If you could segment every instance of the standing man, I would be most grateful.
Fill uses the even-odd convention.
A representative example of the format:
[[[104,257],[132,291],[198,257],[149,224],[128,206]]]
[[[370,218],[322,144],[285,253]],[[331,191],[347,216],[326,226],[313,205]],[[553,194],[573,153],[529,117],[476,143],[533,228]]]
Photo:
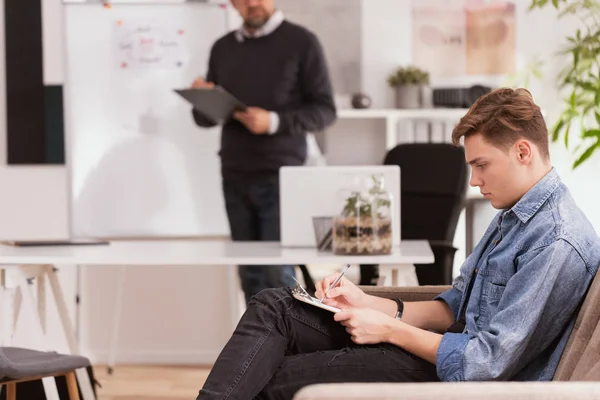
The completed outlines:
[[[282,12],[275,9],[274,0],[230,0],[243,19],[243,27],[218,39],[211,49],[206,79],[195,79],[193,88],[221,86],[248,106],[247,111],[237,113],[223,125],[220,151],[224,198],[233,241],[280,240],[279,171],[280,166],[302,166],[307,156],[306,133],[320,131],[335,121],[336,115],[331,82],[323,49],[317,37],[306,29],[286,20]],[[240,265],[239,274],[247,303],[254,294],[266,288],[294,285],[294,266],[246,266]],[[198,126],[211,127],[216,124],[194,109],[192,114]]]

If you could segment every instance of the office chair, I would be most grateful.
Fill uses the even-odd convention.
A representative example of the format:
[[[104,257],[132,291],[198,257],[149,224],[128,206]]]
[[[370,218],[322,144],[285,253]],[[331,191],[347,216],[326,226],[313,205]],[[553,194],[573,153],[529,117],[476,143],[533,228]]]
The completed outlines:
[[[388,152],[384,160],[384,165],[399,165],[401,175],[401,197],[400,201],[401,233],[402,240],[429,240],[435,259],[434,264],[416,265],[416,272],[420,285],[448,285],[452,283],[452,275],[455,253],[457,249],[452,245],[459,217],[466,202],[468,172],[463,148],[447,143],[411,143],[398,145]]]

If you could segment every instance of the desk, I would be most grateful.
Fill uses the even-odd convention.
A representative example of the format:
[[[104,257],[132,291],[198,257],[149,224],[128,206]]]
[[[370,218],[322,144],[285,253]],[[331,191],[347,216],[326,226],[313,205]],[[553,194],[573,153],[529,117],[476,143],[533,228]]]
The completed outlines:
[[[69,317],[63,293],[53,267],[54,265],[113,266],[124,266],[120,288],[121,295],[124,280],[125,266],[187,266],[194,267],[221,265],[230,267],[233,276],[233,266],[240,264],[253,265],[305,264],[380,264],[388,284],[398,284],[398,271],[402,269],[414,271],[414,264],[434,263],[434,256],[427,241],[404,241],[394,249],[392,255],[378,256],[337,256],[328,252],[320,252],[314,248],[282,248],[278,242],[233,242],[221,240],[200,241],[196,240],[178,240],[176,241],[117,241],[105,246],[20,247],[0,246],[0,269],[14,274],[20,290],[24,307],[29,308],[36,316],[39,323],[38,335],[43,342],[44,322],[44,307],[38,303],[37,307],[27,280],[35,277],[42,282],[46,277],[50,284],[70,350],[74,354],[79,354],[79,347],[72,322]],[[86,370],[77,370],[77,376],[82,388],[83,400],[90,400],[94,398]],[[237,324],[237,291],[234,281],[230,279],[230,289],[232,324]],[[114,316],[113,335],[113,346],[116,342],[121,310],[117,309]],[[114,361],[114,349],[108,361]],[[121,304],[118,297],[117,304]],[[42,347],[49,347],[44,343]]]

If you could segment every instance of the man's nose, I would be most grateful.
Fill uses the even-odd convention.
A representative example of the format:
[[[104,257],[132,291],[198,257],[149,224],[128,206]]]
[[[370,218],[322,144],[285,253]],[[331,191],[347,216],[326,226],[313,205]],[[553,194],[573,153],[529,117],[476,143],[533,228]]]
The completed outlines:
[[[476,174],[472,173],[470,180],[470,186],[474,187],[479,186],[481,186],[481,180]]]

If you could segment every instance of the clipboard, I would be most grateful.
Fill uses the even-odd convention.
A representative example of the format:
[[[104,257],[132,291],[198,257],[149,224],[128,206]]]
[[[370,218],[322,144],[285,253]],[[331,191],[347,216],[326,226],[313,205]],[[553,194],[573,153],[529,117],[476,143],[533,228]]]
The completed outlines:
[[[244,111],[248,108],[246,105],[226,90],[219,86],[213,88],[187,89],[176,89],[175,92],[188,102],[193,105],[196,110],[212,121],[218,124],[222,123],[228,119],[237,111]]]
[[[317,298],[310,296],[306,290],[299,285],[296,288],[292,289],[292,296],[298,300],[313,306],[321,308],[331,312],[336,313],[341,311],[341,309],[321,303]]]

